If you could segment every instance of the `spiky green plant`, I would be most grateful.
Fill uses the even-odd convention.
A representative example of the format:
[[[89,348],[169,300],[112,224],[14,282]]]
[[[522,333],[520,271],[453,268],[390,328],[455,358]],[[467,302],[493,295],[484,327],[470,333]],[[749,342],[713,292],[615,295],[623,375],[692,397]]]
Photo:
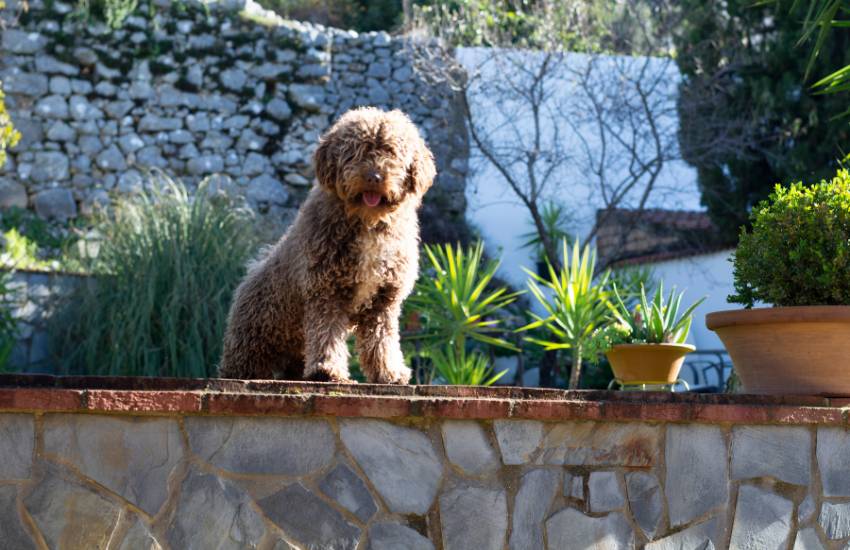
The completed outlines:
[[[243,274],[246,261],[257,251],[250,213],[225,196],[212,194],[204,182],[191,196],[184,186],[163,176],[152,176],[152,192],[118,202],[114,217],[105,221],[101,229],[104,239],[94,269],[96,280],[80,286],[67,303],[54,325],[54,346],[66,372],[106,375],[205,377],[215,373],[232,292]]]
[[[570,256],[566,239],[562,243],[562,267],[556,271],[548,261],[548,278],[544,278],[527,269],[529,290],[546,312],[546,317],[530,312],[535,321],[517,330],[524,331],[542,327],[548,330],[554,339],[548,340],[530,337],[524,339],[547,350],[570,349],[572,362],[569,385],[572,390],[578,387],[581,372],[581,360],[588,355],[587,345],[597,329],[607,321],[611,294],[608,284],[610,274],[607,270],[600,275],[595,275],[596,253],[588,244],[581,248],[579,242],[575,241]]]
[[[676,293],[676,288],[672,289],[665,301],[663,294],[663,282],[659,284],[652,299],[648,301],[644,285],[640,286],[640,298],[637,307],[631,309],[622,298],[615,285],[614,289],[615,303],[611,305],[611,312],[618,325],[624,332],[624,341],[630,343],[672,343],[681,344],[685,342],[690,330],[694,311],[706,298],[702,298],[680,313],[681,303],[685,292]]]
[[[429,356],[438,375],[449,384],[458,385],[479,385],[488,386],[493,384],[505,374],[507,370],[495,373],[488,357],[478,350],[468,352],[464,349],[457,350],[452,346],[448,346],[445,350],[438,348],[431,350]]]

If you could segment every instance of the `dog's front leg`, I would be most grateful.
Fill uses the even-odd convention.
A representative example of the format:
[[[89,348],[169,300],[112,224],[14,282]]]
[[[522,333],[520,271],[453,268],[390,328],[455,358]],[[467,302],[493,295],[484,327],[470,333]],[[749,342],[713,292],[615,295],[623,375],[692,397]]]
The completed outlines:
[[[401,302],[382,303],[381,299],[376,299],[376,303],[357,317],[355,333],[356,337],[356,347],[362,369],[370,383],[405,384],[410,382],[411,371],[405,364],[400,344],[399,327]]]
[[[350,325],[348,317],[340,308],[332,304],[320,303],[308,305],[305,312],[304,325],[305,347],[305,363],[304,378],[308,380],[323,381],[349,381],[347,338],[350,332]]]

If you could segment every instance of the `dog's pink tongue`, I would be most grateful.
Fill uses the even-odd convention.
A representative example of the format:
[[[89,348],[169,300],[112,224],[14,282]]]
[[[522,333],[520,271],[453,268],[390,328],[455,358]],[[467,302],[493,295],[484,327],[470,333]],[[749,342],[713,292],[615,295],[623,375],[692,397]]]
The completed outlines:
[[[379,193],[365,192],[363,194],[363,200],[366,205],[370,207],[375,207],[380,203],[381,199],[381,195]]]

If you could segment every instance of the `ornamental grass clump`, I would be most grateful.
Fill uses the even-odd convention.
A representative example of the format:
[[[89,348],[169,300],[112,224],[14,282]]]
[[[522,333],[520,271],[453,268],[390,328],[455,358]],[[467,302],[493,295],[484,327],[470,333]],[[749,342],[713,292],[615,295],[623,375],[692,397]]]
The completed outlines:
[[[221,351],[221,343],[232,293],[244,273],[244,267],[257,248],[250,212],[225,195],[212,193],[203,182],[192,196],[182,184],[161,176],[152,176],[152,191],[140,196],[120,201],[113,215],[102,223],[103,243],[93,268],[94,280],[80,285],[64,306],[54,325],[54,348],[66,372],[102,375],[205,377],[214,375]]]
[[[768,200],[761,202],[751,213],[752,230],[742,229],[733,261],[735,294],[729,296],[729,301],[750,308],[758,302],[779,306],[850,305],[850,172],[840,169],[835,177],[809,186],[799,182],[786,187],[777,185]]]

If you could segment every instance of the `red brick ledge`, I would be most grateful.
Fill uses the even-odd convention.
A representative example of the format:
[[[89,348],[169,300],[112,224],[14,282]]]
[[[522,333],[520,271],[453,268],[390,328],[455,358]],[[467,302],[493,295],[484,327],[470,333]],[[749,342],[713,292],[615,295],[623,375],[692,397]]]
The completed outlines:
[[[395,417],[437,417],[441,418],[571,420],[822,425],[850,425],[850,399],[813,396],[777,396],[589,391],[496,387],[350,385],[327,383],[201,379],[92,377],[57,377],[45,375],[0,375],[0,411],[118,413],[116,414],[306,415],[390,418]]]

